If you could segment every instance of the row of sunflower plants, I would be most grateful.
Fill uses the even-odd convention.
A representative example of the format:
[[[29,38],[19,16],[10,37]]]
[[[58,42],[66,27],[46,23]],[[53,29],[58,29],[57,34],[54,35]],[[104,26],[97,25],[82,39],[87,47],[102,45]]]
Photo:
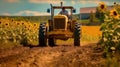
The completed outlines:
[[[7,19],[0,18],[0,42],[2,43],[6,43],[6,44],[10,42],[21,44],[26,45],[33,44],[37,44],[38,40],[38,34],[39,24],[37,23],[33,23],[22,21],[16,21],[13,19],[5,18]]]
[[[103,21],[101,27],[101,29],[100,29],[102,32],[101,43],[103,47],[104,47],[106,52],[116,51],[114,50],[119,51],[120,51],[120,4],[118,4],[115,2],[112,6],[108,6],[108,8],[105,3],[104,4],[103,2],[99,4],[98,9],[101,13],[102,14],[101,18],[102,16],[101,20]]]
[[[101,45],[103,46],[104,52],[103,56],[108,59],[106,61],[105,63],[106,67],[120,67],[120,61],[119,63],[120,57],[119,59],[120,45],[120,4],[119,4],[115,2],[114,3],[114,4],[110,6],[106,6],[106,4],[102,2],[101,2],[98,7],[98,9],[100,12],[99,18],[100,18],[102,24],[100,29],[102,32],[102,36],[100,40]]]

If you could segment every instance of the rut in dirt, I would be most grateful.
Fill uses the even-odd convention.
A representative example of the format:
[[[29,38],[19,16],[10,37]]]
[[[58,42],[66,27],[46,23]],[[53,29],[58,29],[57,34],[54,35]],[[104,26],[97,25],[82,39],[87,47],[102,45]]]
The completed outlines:
[[[102,57],[103,50],[102,49],[98,49],[94,48],[97,46],[89,44],[91,45],[81,46],[82,47],[67,46],[63,46],[47,47],[35,47],[31,48],[27,47],[21,47],[13,48],[9,50],[9,49],[5,51],[1,51],[0,54],[0,67],[82,67],[80,66],[85,67],[89,65],[90,67],[94,67],[98,66],[99,67],[101,62],[105,61],[104,60]]]

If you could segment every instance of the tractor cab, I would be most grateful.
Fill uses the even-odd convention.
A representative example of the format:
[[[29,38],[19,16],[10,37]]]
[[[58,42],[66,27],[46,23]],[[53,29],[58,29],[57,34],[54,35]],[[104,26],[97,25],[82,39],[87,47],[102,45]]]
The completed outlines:
[[[76,9],[75,9],[71,6],[63,6],[63,3],[61,1],[61,6],[52,6],[54,5],[50,4],[51,5],[51,9],[47,9],[47,13],[50,13],[51,11],[51,21],[55,15],[55,10],[60,9],[62,10],[63,8],[70,11],[68,11],[69,13],[69,17],[67,18],[72,19],[73,12],[74,13],[76,13]],[[59,13],[59,15],[60,15],[60,14]]]

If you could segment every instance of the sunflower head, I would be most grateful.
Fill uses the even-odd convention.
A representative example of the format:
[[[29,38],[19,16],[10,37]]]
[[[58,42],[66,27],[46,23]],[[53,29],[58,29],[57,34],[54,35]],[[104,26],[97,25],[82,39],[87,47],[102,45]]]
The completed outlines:
[[[22,25],[24,25],[24,22],[22,22]]]
[[[27,28],[27,26],[24,27]]]
[[[9,23],[5,23],[5,27],[9,27]]]
[[[117,2],[114,2],[114,6],[116,3]]]
[[[37,26],[36,22],[35,24],[34,22],[34,26]]]
[[[110,11],[110,16],[115,19],[119,19],[119,15],[120,16],[117,11],[117,10],[114,9]]]
[[[20,23],[17,23],[17,25],[20,25]]]
[[[31,27],[30,23],[29,26],[30,27]]]
[[[98,8],[101,12],[104,12],[106,9],[107,8],[104,2],[100,2]]]
[[[0,28],[2,26],[2,22],[0,20]]]

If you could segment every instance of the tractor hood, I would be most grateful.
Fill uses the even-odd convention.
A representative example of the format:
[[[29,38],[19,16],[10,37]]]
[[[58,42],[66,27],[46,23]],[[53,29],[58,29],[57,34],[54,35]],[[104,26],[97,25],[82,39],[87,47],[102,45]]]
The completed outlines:
[[[54,16],[54,22],[53,20],[54,30],[59,30],[57,29],[63,30],[67,30],[67,26],[68,18],[66,15],[58,15]]]

